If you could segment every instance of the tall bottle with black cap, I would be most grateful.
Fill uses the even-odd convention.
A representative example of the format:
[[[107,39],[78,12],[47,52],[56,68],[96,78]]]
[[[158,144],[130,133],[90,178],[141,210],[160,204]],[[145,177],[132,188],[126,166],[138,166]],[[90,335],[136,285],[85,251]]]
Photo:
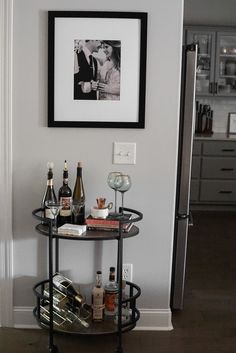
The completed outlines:
[[[82,176],[82,163],[78,161],[77,170],[77,176],[73,192],[73,198],[72,202],[73,202],[72,208],[73,214],[73,223],[82,225],[85,221],[85,194]]]
[[[54,163],[52,162],[48,162],[47,165],[48,169],[47,180],[47,186],[44,195],[42,199],[41,205],[42,211],[42,217],[47,218],[53,219],[54,217],[51,210],[45,206],[45,202],[48,201],[52,201],[57,202],[56,194],[55,194],[53,182],[53,171]],[[45,223],[47,222],[43,222],[41,223]]]
[[[67,163],[66,159],[64,163],[63,178],[63,184],[59,190],[58,198],[61,203],[63,204],[63,208],[60,211],[60,213],[58,219],[58,225],[62,225],[66,223],[71,223],[71,209],[70,205],[72,200],[72,192],[69,186],[68,185],[68,170]]]

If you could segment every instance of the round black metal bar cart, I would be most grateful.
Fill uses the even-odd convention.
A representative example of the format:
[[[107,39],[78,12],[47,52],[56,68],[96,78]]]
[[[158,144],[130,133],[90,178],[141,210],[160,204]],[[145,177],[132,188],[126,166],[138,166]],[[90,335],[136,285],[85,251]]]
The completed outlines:
[[[125,223],[135,223],[141,220],[143,216],[141,212],[128,208],[123,208],[123,211],[133,214],[130,220],[120,218],[118,230],[110,232],[99,230],[88,230],[80,236],[61,235],[53,231],[53,220],[41,217],[43,209],[39,208],[32,212],[33,217],[37,219],[40,223],[36,225],[35,229],[40,234],[48,237],[48,278],[43,281],[36,283],[33,289],[36,296],[36,304],[33,313],[38,323],[41,327],[49,330],[49,352],[54,353],[59,352],[58,348],[54,343],[54,334],[59,333],[63,333],[77,335],[94,335],[117,334],[117,346],[116,353],[123,353],[122,340],[122,334],[133,329],[140,317],[140,313],[136,306],[136,299],[141,295],[141,289],[136,284],[127,281],[127,286],[129,294],[126,298],[122,298],[122,277],[123,255],[123,240],[135,236],[139,234],[139,228],[134,224],[132,226],[128,232],[123,232],[123,227]],[[118,297],[117,322],[108,319],[98,323],[91,320],[89,322],[89,327],[84,327],[77,324],[65,324],[58,326],[54,324],[53,291],[54,290],[53,277],[54,273],[59,272],[59,243],[60,239],[64,239],[73,241],[96,241],[117,240],[117,269]],[[126,303],[129,307],[130,314],[128,320],[122,322],[122,306]],[[42,313],[45,303],[48,303],[48,311],[49,315],[47,321]],[[45,287],[48,288],[49,295],[45,297]]]

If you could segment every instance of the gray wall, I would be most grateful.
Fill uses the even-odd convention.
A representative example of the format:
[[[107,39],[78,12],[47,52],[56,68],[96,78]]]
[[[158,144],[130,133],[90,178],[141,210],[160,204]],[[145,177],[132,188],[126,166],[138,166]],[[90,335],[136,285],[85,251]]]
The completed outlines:
[[[125,205],[141,210],[145,216],[140,226],[140,236],[125,241],[124,262],[134,264],[134,279],[142,288],[142,296],[138,303],[141,308],[169,308],[169,295],[170,291],[175,193],[179,100],[182,24],[182,0],[160,0],[156,1],[128,0],[114,4],[109,0],[79,2],[75,0],[14,0],[14,9],[13,112],[13,192],[14,218],[13,228],[14,236],[14,306],[28,306],[33,304],[32,285],[38,280],[45,277],[47,272],[46,261],[47,249],[46,240],[34,231],[35,221],[31,216],[31,211],[39,206],[45,188],[46,178],[46,162],[52,160],[55,164],[55,189],[59,189],[62,179],[63,159],[69,160],[70,178],[70,186],[74,185],[77,161],[83,161],[83,174],[87,200],[87,211],[94,204],[97,196],[104,195],[109,201],[113,199],[113,194],[106,184],[106,179],[109,171],[119,169],[130,174],[134,184],[125,197]],[[146,101],[146,126],[144,130],[69,128],[47,128],[47,10],[99,10],[122,11],[145,11],[149,13],[148,32],[147,82]],[[102,244],[63,241],[61,245],[61,268],[76,281],[90,284],[99,265],[103,268],[105,280],[108,274],[108,267],[115,263],[115,242],[106,242]],[[112,145],[113,141],[137,142],[137,164],[133,166],[112,166]]]
[[[236,4],[235,0],[184,0],[184,24],[199,25],[215,25],[232,26],[236,26],[236,19],[235,15],[236,11]]]

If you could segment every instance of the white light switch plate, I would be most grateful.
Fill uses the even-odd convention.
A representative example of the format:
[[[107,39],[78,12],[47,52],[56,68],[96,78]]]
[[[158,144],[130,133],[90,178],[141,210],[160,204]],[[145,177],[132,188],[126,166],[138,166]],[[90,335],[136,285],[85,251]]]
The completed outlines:
[[[113,164],[136,164],[136,143],[116,142],[114,142],[113,151]]]

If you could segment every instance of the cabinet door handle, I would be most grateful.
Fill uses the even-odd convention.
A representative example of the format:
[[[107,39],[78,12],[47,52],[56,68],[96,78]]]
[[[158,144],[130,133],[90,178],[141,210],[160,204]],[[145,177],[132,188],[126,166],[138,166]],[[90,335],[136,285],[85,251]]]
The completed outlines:
[[[234,152],[236,150],[234,149],[223,149],[220,151],[225,152]]]
[[[210,82],[209,87],[209,93],[213,93],[213,82]]]
[[[221,171],[233,171],[235,169],[233,168],[221,168]]]
[[[221,194],[232,194],[232,191],[222,190],[218,192]]]

